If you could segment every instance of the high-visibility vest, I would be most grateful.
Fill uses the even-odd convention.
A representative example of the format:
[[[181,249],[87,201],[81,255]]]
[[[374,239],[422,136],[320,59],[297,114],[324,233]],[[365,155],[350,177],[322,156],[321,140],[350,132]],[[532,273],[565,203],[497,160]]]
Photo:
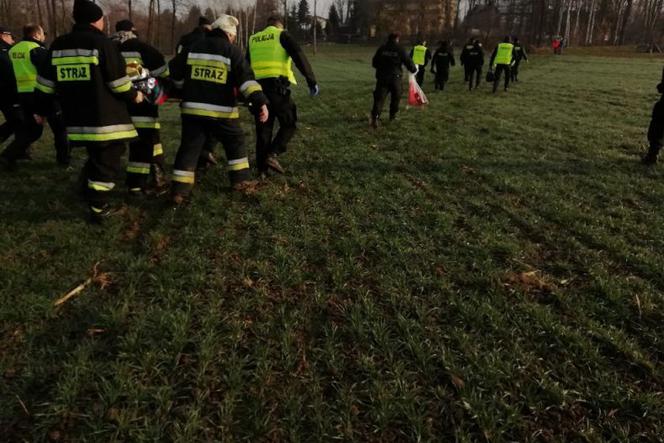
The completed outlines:
[[[10,49],[9,54],[12,64],[17,86],[18,93],[30,93],[34,92],[37,82],[37,70],[31,60],[30,54],[32,50],[41,46],[35,42],[27,41],[22,41],[15,45]]]
[[[287,78],[292,85],[297,83],[292,67],[292,60],[280,42],[280,37],[283,30],[274,26],[270,26],[262,31],[251,36],[249,43],[249,48],[251,63],[256,79],[262,79],[283,77]]]
[[[511,64],[513,51],[514,46],[510,43],[500,43],[497,48],[496,56],[494,60],[494,64],[499,65],[497,64],[507,65]]]
[[[422,45],[418,45],[413,48],[413,62],[417,65],[424,65],[426,61],[426,57],[427,47]]]

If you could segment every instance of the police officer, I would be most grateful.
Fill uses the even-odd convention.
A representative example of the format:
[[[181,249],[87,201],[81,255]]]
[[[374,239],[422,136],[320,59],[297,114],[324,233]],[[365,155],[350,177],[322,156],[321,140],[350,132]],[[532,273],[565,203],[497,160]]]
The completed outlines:
[[[249,43],[248,57],[256,77],[269,101],[268,107],[271,117],[265,122],[256,121],[256,154],[257,168],[260,174],[266,174],[268,170],[284,174],[284,169],[276,158],[287,151],[287,145],[296,132],[297,112],[295,103],[292,99],[290,86],[297,84],[292,67],[293,62],[305,78],[312,97],[319,95],[319,87],[312,69],[301,48],[291,35],[283,29],[283,22],[279,17],[273,16],[268,19],[268,26],[262,31],[251,36]],[[275,121],[279,121],[279,130],[273,139]]]
[[[427,41],[419,40],[416,44],[411,50],[410,55],[413,61],[418,68],[416,79],[419,85],[422,86],[424,82],[425,74],[426,67],[431,59],[432,56],[430,51],[426,46]]]
[[[164,158],[160,135],[159,109],[157,105],[145,101],[140,104],[130,104],[129,111],[134,125],[138,133],[138,139],[130,143],[129,161],[127,167],[127,180],[130,196],[139,197],[148,192],[159,192],[165,188],[164,165]],[[169,73],[169,69],[164,57],[156,48],[138,39],[134,24],[128,20],[123,20],[116,23],[116,32],[111,38],[119,44],[121,53],[130,71],[136,74],[139,69],[147,69],[152,77],[159,78],[165,86]],[[149,186],[149,179],[152,174],[152,186]]]
[[[655,104],[653,108],[651,121],[650,122],[647,135],[649,146],[647,153],[642,159],[642,163],[646,165],[653,165],[657,163],[659,153],[664,145],[664,71],[663,69],[661,82],[657,86],[657,91],[661,94],[660,98]]]
[[[470,78],[470,71],[468,63],[467,65],[468,58],[468,54],[474,47],[474,41],[471,37],[463,48],[459,58],[461,66],[464,66],[464,82],[468,82]]]
[[[56,92],[60,98],[64,112],[69,140],[74,144],[87,147],[88,159],[83,173],[87,180],[87,198],[92,222],[102,222],[105,218],[118,212],[111,207],[109,199],[111,190],[115,187],[115,180],[121,169],[121,158],[126,148],[126,142],[138,137],[127,108],[127,104],[143,102],[143,94],[132,87],[132,82],[126,74],[126,66],[117,45],[104,34],[104,20],[102,8],[87,0],[76,0],[73,9],[74,26],[72,32],[56,39],[51,46],[49,62],[39,74],[37,86],[40,102],[46,103]]]
[[[170,63],[171,78],[181,98],[182,128],[182,141],[175,160],[172,182],[172,202],[177,205],[185,202],[195,183],[197,161],[205,141],[205,134],[211,134],[224,144],[231,186],[236,190],[244,190],[249,182],[250,173],[249,162],[244,144],[243,132],[239,122],[239,110],[235,93],[236,89],[247,99],[252,109],[259,114],[259,120],[264,123],[268,118],[267,101],[260,85],[255,79],[252,71],[238,47],[233,44],[236,40],[238,20],[233,16],[223,15],[212,24],[212,29],[204,39],[179,53]]]
[[[468,50],[465,62],[465,66],[469,76],[469,82],[468,86],[470,91],[477,88],[480,83],[482,75],[482,69],[484,62],[484,52],[480,41],[476,39],[473,43],[472,49]]]
[[[443,91],[445,87],[445,85],[449,78],[449,72],[450,66],[455,66],[455,61],[452,49],[447,41],[441,41],[438,49],[434,52],[432,64],[431,72],[435,74],[435,89]]]
[[[495,70],[494,74],[493,93],[496,93],[500,80],[501,74],[505,73],[504,90],[507,91],[509,86],[511,74],[511,66],[514,61],[514,46],[511,42],[511,36],[506,36],[501,44],[500,42],[493,52],[490,61],[490,66]]]
[[[205,39],[205,37],[211,29],[211,21],[207,18],[202,16],[199,19],[197,27],[189,33],[182,36],[177,44],[176,51],[177,54],[189,49],[195,44]],[[198,163],[198,167],[200,170],[204,170],[218,163],[214,155],[214,152],[217,142],[214,136],[210,134],[206,134],[206,138],[202,152]]]
[[[376,87],[374,91],[374,101],[371,113],[371,125],[375,130],[378,126],[378,122],[380,118],[386,97],[389,93],[391,97],[390,108],[390,120],[394,120],[398,113],[402,90],[402,65],[405,65],[408,70],[412,73],[416,72],[417,68],[412,59],[399,43],[400,37],[398,33],[393,33],[388,36],[387,43],[380,47],[375,54],[372,61],[372,65],[376,72]]]
[[[24,27],[22,41],[12,47],[9,51],[15,78],[20,110],[17,114],[16,136],[14,140],[2,154],[4,161],[10,168],[14,167],[17,159],[31,158],[29,151],[30,146],[42,136],[43,126],[35,120],[35,88],[37,84],[37,70],[47,63],[48,51],[43,45],[45,38],[45,34],[41,26],[30,24]],[[70,154],[62,112],[57,102],[53,101],[47,115],[49,124],[54,136],[57,163],[66,166],[70,163]]]
[[[9,56],[9,51],[15,42],[12,34],[7,28],[0,26],[0,110],[6,120],[0,126],[0,144],[5,142],[14,133],[15,127],[15,117],[18,106],[18,99],[12,65]]]
[[[528,58],[525,49],[521,44],[518,38],[514,38],[514,63],[511,69],[511,82],[518,82],[519,66],[522,60],[528,61]]]

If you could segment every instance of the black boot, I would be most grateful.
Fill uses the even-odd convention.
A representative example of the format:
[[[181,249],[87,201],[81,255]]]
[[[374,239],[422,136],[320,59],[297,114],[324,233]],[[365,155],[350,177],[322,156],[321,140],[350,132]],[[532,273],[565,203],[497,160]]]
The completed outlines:
[[[661,148],[660,148],[656,146],[650,146],[649,150],[648,151],[641,161],[644,165],[653,165],[657,163],[658,155]]]

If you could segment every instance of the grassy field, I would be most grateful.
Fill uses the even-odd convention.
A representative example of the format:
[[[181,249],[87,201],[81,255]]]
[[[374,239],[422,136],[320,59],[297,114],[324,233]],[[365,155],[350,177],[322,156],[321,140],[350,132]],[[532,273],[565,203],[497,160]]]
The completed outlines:
[[[36,159],[0,182],[0,441],[334,441],[664,441],[664,171],[639,165],[662,59],[538,55],[522,68],[521,81],[506,94],[491,95],[487,83],[471,94],[465,90],[460,67],[453,70],[448,92],[435,94],[428,78],[431,106],[402,112],[399,120],[373,133],[367,123],[373,84],[369,49],[331,47],[313,60],[323,90],[320,99],[310,99],[302,86],[296,92],[301,122],[299,133],[283,163],[289,175],[269,180],[250,196],[231,195],[223,168],[209,172],[200,183],[191,205],[175,212],[157,200],[135,208],[103,229],[85,224],[84,207],[73,195],[77,172],[57,169],[48,139],[36,146]],[[179,141],[178,108],[169,105],[163,114],[165,145],[171,161]],[[53,302],[94,274],[94,284],[58,308]]]

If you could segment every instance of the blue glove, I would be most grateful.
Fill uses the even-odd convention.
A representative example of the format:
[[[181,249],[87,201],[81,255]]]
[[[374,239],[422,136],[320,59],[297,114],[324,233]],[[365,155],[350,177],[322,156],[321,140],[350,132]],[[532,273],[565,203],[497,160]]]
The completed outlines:
[[[314,85],[309,87],[310,98],[311,97],[315,97],[319,96],[320,92],[320,89],[318,85],[316,84]]]

